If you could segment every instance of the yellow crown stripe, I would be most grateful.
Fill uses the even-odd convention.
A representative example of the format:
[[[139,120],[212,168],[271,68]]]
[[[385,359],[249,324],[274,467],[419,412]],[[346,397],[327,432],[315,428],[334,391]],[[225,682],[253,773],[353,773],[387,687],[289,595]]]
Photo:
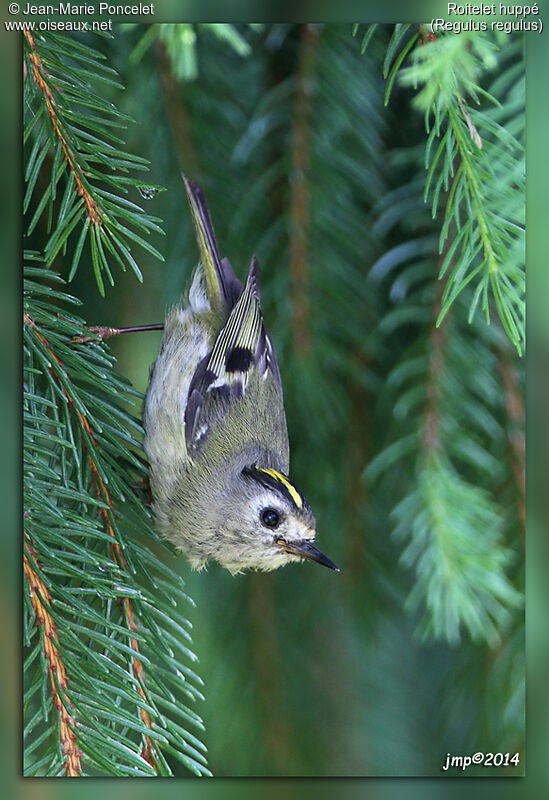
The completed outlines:
[[[302,497],[295,487],[291,483],[286,476],[274,469],[270,469],[260,468],[260,471],[269,475],[284,485],[290,494],[295,503],[298,508],[302,508],[303,502]]]

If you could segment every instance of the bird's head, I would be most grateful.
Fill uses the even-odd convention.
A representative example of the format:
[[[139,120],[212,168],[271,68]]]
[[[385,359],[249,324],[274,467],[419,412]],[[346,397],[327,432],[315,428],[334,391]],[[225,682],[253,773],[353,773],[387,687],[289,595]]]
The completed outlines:
[[[237,477],[237,486],[232,493],[234,501],[226,528],[231,540],[231,547],[225,540],[223,557],[217,559],[233,572],[245,569],[273,570],[292,561],[311,560],[338,571],[338,567],[314,545],[316,529],[314,516],[307,501],[298,488],[283,473],[271,468],[261,468],[254,464],[244,468]]]

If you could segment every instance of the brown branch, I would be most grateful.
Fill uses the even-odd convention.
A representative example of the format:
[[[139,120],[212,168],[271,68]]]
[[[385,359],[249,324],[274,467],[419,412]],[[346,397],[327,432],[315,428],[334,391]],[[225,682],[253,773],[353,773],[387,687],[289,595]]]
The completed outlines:
[[[51,89],[45,77],[46,73],[40,57],[37,50],[35,41],[29,30],[25,29],[24,34],[30,48],[29,58],[31,65],[33,77],[39,89],[43,93],[54,133],[60,141],[64,156],[75,179],[77,194],[82,197],[91,223],[97,225],[102,225],[102,217],[106,214],[97,204],[87,189],[73,149],[71,139],[60,119],[57,112],[57,106]]]
[[[165,108],[177,155],[180,168],[188,174],[198,178],[198,160],[192,137],[191,128],[182,96],[182,87],[172,73],[170,60],[163,42],[158,38],[154,45],[158,73],[162,84]]]
[[[51,598],[46,586],[32,566],[28,557],[24,553],[24,574],[28,583],[30,600],[36,616],[36,625],[41,628],[45,655],[48,667],[54,705],[60,713],[60,724],[59,728],[61,748],[65,761],[65,773],[67,777],[79,777],[82,773],[81,759],[82,752],[77,745],[77,737],[75,731],[76,721],[68,709],[73,707],[66,691],[69,679],[66,668],[60,654],[57,630],[50,612]],[[28,541],[28,551],[34,559],[35,552]],[[25,530],[25,538],[30,539]]]
[[[363,479],[364,466],[368,463],[371,451],[369,415],[371,411],[371,395],[358,381],[349,386],[348,390],[350,405],[348,417],[348,432],[346,438],[346,455],[345,460],[347,464],[346,495],[346,506],[349,510],[345,539],[344,560],[344,580],[351,586],[356,579],[363,582],[372,562],[367,558],[368,548],[368,528],[364,520],[363,509],[368,505],[369,495],[367,484]],[[371,369],[371,356],[360,349],[356,349],[353,355],[353,361],[357,368],[363,373]]]
[[[123,570],[127,571],[127,562],[117,541],[111,518],[114,512],[114,508],[110,495],[93,459],[92,455],[88,451],[88,460],[93,484],[98,498],[107,504],[109,510],[100,507],[99,513],[105,528],[112,540],[110,547],[111,557]],[[69,380],[66,371],[59,359],[52,350],[44,335],[38,330],[36,324],[26,312],[23,319],[34,335],[46,350],[51,358],[50,372],[58,382],[67,400],[69,409],[77,418],[82,428],[93,443],[97,443],[91,427],[86,417],[74,404],[70,395],[55,370],[55,364],[59,367],[67,381]],[[146,696],[142,687],[144,683],[144,673],[142,664],[139,658],[139,645],[137,639],[130,635],[130,644],[135,654],[132,660],[132,671],[139,683],[138,692],[145,701]],[[130,630],[133,634],[138,628],[131,603],[130,598],[122,598],[121,604],[126,621]],[[155,748],[150,737],[144,734],[145,743],[142,749],[142,756],[154,767]],[[145,709],[141,708],[140,713],[141,720],[151,730],[152,724],[149,714]]]
[[[311,347],[310,315],[310,287],[308,233],[310,218],[310,191],[308,173],[310,164],[311,126],[313,74],[317,46],[320,36],[320,26],[304,24],[301,29],[301,44],[296,79],[294,105],[294,120],[292,136],[292,164],[290,210],[290,272],[292,313],[292,328],[295,347],[298,352],[306,353]]]
[[[441,392],[441,378],[443,373],[445,362],[446,330],[447,326],[443,323],[438,328],[436,322],[440,313],[444,288],[444,282],[439,279],[436,283],[436,293],[434,307],[434,313],[430,338],[430,353],[426,383],[427,391],[425,407],[424,440],[424,447],[427,454],[436,453],[440,448],[440,427],[439,408]],[[443,252],[440,258],[445,258]]]
[[[508,439],[511,456],[511,463],[517,494],[520,520],[522,525],[523,537],[525,530],[526,501],[525,476],[525,435],[524,431],[525,417],[524,400],[516,371],[507,352],[501,352],[499,359],[499,367],[503,385],[505,409],[509,423],[508,428]]]
[[[116,335],[133,332],[139,332],[161,330],[165,327],[163,323],[122,328],[115,328],[107,326],[89,326],[87,329],[92,335],[81,334],[73,337],[71,341],[73,344],[87,343],[91,341],[97,341],[98,338],[103,341]]]

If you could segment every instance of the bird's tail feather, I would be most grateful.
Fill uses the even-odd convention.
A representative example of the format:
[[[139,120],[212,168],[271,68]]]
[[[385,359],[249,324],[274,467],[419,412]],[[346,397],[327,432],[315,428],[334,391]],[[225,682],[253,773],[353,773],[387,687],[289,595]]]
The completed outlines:
[[[197,183],[188,180],[183,173],[183,179],[186,189],[190,205],[199,248],[201,261],[205,276],[208,296],[212,309],[221,314],[225,314],[231,309],[240,293],[242,286],[236,277],[227,258],[221,260],[211,219],[203,191]]]

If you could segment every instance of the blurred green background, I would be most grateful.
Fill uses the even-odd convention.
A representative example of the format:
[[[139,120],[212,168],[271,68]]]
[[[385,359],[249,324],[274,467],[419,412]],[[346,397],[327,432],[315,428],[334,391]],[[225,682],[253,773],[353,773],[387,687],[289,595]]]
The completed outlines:
[[[201,574],[191,573],[182,558],[176,563],[197,606],[190,616],[207,699],[199,710],[205,720],[211,770],[218,776],[439,775],[447,753],[524,752],[522,608],[517,604],[500,624],[498,641],[473,641],[466,630],[449,643],[444,635],[419,635],[424,606],[406,611],[406,598],[422,576],[398,562],[404,546],[390,534],[396,523],[390,512],[415,483],[417,465],[410,453],[380,480],[369,480],[364,469],[399,433],[399,424],[422,428],[424,404],[403,411],[388,376],[414,351],[429,356],[436,289],[436,230],[418,192],[408,194],[409,212],[399,218],[404,187],[420,187],[424,122],[412,105],[413,91],[396,86],[388,109],[384,107],[381,65],[387,41],[382,32],[364,56],[350,26],[238,26],[238,40],[228,41],[215,29],[186,30],[197,39],[180,60],[170,57],[170,40],[156,39],[143,48],[144,26],[125,26],[99,45],[127,88],[110,99],[137,122],[127,129],[126,148],[151,160],[151,170],[144,180],[167,187],[151,201],[131,198],[162,219],[166,237],[155,241],[167,260],[162,264],[140,253],[143,287],[129,274],[118,277],[105,302],[97,293],[90,271],[81,268],[70,290],[85,301],[83,314],[90,323],[120,326],[161,321],[165,309],[186,286],[197,256],[179,174],[182,168],[205,188],[221,249],[242,276],[252,254],[257,253],[262,271],[264,314],[276,345],[284,385],[292,453],[292,478],[304,489],[318,517],[318,544],[343,568],[339,576],[307,564],[268,575],[230,576],[214,565]],[[509,452],[505,404],[492,399],[499,435],[480,443],[504,463],[480,485],[489,492],[501,519],[502,545],[511,555],[507,572],[517,589],[522,585],[521,526]],[[143,392],[160,337],[153,333],[111,339],[121,373]],[[386,322],[412,296],[408,262],[395,260],[385,272],[379,266],[395,248],[421,239],[422,281],[408,320]],[[522,396],[522,366],[497,337],[486,339],[485,381],[490,382],[500,353],[516,377],[518,396]],[[456,323],[456,337],[483,336],[481,321],[471,335]]]

